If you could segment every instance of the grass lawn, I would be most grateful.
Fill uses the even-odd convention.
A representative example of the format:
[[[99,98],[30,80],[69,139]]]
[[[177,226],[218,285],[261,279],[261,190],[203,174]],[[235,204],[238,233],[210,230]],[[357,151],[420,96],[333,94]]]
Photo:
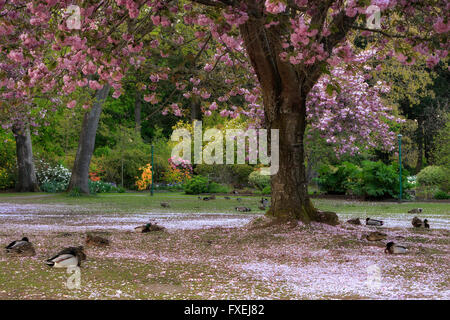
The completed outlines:
[[[1,251],[0,256],[0,299],[412,299],[423,298],[448,299],[450,283],[449,263],[450,203],[417,203],[367,202],[321,199],[315,199],[314,203],[318,209],[337,212],[342,223],[335,227],[319,224],[287,226],[279,225],[261,228],[253,223],[234,228],[224,228],[220,223],[242,217],[250,219],[262,217],[263,211],[258,209],[258,200],[262,197],[232,196],[230,201],[221,196],[211,202],[180,193],[156,193],[153,197],[143,193],[103,194],[75,198],[62,194],[34,194],[2,193],[0,197],[0,242],[4,245],[27,234],[37,250],[34,257],[12,257]],[[62,269],[50,269],[42,262],[64,247],[83,244],[87,231],[96,232],[112,241],[106,248],[86,247],[87,260],[81,266],[81,288],[68,290],[66,282],[70,274]],[[143,223],[154,215],[161,225],[170,222],[166,231],[144,234],[133,233],[132,226]],[[177,228],[178,218],[173,221],[172,215],[178,213],[186,217],[183,226],[198,223],[198,214],[220,222],[215,228]],[[370,216],[383,218],[386,224],[380,228],[350,225],[344,222],[348,217],[363,217]],[[420,216],[430,219],[432,230],[413,229],[409,222],[413,216],[407,211],[418,206],[425,210]],[[387,241],[401,242],[409,248],[406,255],[387,255],[382,251]],[[380,270],[380,287],[368,286],[369,271],[374,266]],[[369,242],[362,236],[375,230],[387,233],[386,241]],[[237,206],[247,206],[253,208],[251,213],[238,213],[233,208]],[[123,219],[128,221],[124,228],[114,229]],[[170,203],[170,209],[159,206],[162,201]]]

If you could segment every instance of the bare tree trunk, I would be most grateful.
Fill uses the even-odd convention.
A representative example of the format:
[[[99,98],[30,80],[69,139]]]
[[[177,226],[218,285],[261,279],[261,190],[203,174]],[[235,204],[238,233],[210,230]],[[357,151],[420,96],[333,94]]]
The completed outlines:
[[[201,104],[199,99],[195,99],[192,101],[191,110],[191,120],[192,122],[195,120],[201,121],[202,119]]]
[[[141,115],[142,105],[141,96],[140,92],[137,91],[136,93],[135,100],[135,107],[134,111],[135,119],[135,130],[140,136],[141,134]]]
[[[416,131],[416,136],[418,148],[418,153],[415,171],[416,171],[416,173],[420,172],[423,166],[424,145],[424,131],[423,120],[420,118],[418,118],[418,127]]]
[[[16,149],[18,169],[18,180],[16,184],[16,191],[21,192],[35,192],[39,191],[33,159],[33,155],[31,137],[29,127],[28,125],[14,125],[13,128],[13,132],[15,136],[16,145]]]
[[[88,183],[89,179],[89,171],[90,163],[95,145],[96,132],[97,130],[100,117],[102,111],[102,107],[110,91],[110,86],[107,84],[96,93],[95,100],[91,110],[84,115],[78,148],[72,171],[71,179],[67,191],[78,188],[81,193],[89,194],[89,189]]]

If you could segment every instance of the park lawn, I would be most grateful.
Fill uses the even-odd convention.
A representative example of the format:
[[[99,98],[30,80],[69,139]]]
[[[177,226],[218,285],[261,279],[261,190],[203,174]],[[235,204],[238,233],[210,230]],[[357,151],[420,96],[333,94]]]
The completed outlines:
[[[449,203],[421,203],[369,202],[321,199],[314,199],[314,204],[321,210],[338,212],[343,223],[336,227],[318,224],[292,226],[278,225],[256,229],[252,225],[236,228],[210,228],[186,230],[173,229],[147,234],[138,234],[128,230],[109,230],[107,225],[99,234],[111,239],[111,246],[104,248],[86,248],[87,261],[82,262],[80,289],[70,290],[65,286],[69,275],[66,270],[49,268],[42,262],[64,247],[83,244],[87,231],[77,231],[66,225],[67,232],[50,229],[27,229],[19,213],[10,225],[0,220],[0,243],[5,244],[26,234],[36,246],[36,255],[32,257],[9,257],[3,250],[0,254],[0,299],[419,299],[426,298],[449,299],[450,276],[448,268],[450,236],[448,225],[450,218]],[[230,196],[232,200],[225,200],[222,194],[212,201],[199,200],[197,196],[171,192],[157,193],[152,197],[145,193],[101,194],[93,196],[71,197],[64,194],[20,193],[0,194],[0,214],[14,212],[14,205],[25,205],[37,214],[51,213],[46,219],[72,212],[102,216],[147,213],[236,213],[234,206],[250,206],[254,217],[261,217],[263,212],[257,209],[259,196]],[[396,256],[384,254],[385,241],[369,243],[363,236],[374,229],[364,226],[353,226],[344,222],[347,217],[360,216],[393,217],[400,216],[408,222],[412,216],[407,211],[419,207],[424,209],[423,216],[437,215],[434,219],[442,221],[444,228],[427,230],[412,228],[409,222],[403,227],[393,227],[388,223],[379,230],[388,234],[388,240],[400,241],[409,248],[408,254]],[[378,266],[382,273],[382,290],[367,289],[367,267]],[[159,206],[162,201],[171,203],[170,209]]]
[[[189,195],[179,192],[156,192],[153,197],[148,193],[121,193],[101,194],[77,197],[71,197],[64,193],[57,194],[41,193],[0,193],[0,203],[6,203],[29,204],[58,204],[72,206],[74,211],[82,211],[108,213],[170,212],[189,213],[239,213],[234,208],[238,206],[246,206],[251,208],[252,212],[263,213],[258,207],[261,196],[252,196],[230,195],[231,200],[225,200],[223,195],[216,195],[217,200],[209,201],[198,200],[199,195]],[[401,203],[393,202],[377,202],[355,201],[328,199],[313,199],[314,205],[319,209],[325,211],[333,211],[339,213],[352,215],[375,215],[381,217],[386,217],[396,214],[405,214],[409,209],[422,207],[427,215],[450,215],[450,202],[405,202]],[[162,208],[160,202],[169,202],[171,208]],[[238,203],[237,198],[243,199]]]

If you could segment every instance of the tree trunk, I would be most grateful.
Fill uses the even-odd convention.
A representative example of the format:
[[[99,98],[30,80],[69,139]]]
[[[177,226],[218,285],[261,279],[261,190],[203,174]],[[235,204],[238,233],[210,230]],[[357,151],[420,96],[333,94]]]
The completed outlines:
[[[199,99],[195,99],[192,101],[191,108],[191,120],[192,122],[195,120],[201,121],[202,119],[201,102]]]
[[[16,191],[21,192],[35,192],[39,191],[33,159],[33,155],[31,138],[30,131],[28,126],[20,125],[14,125],[13,128],[13,132],[15,136],[16,145],[16,149],[18,169],[18,180],[16,184]]]
[[[141,96],[140,92],[136,92],[135,101],[135,107],[134,111],[135,117],[135,130],[140,136],[141,134],[141,115],[142,105]]]
[[[279,54],[282,50],[280,37],[274,32],[267,32],[262,19],[248,19],[245,24],[241,26],[241,31],[247,51],[262,88],[265,112],[265,122],[268,129],[279,129],[279,152],[280,156],[278,173],[272,176],[271,183],[272,200],[270,209],[267,214],[281,221],[298,220],[308,223],[313,220],[317,220],[317,212],[309,198],[307,188],[304,147],[304,135],[306,127],[306,98],[310,88],[304,79],[296,71],[293,65],[280,61]],[[312,72],[309,78],[318,78],[317,72]]]
[[[271,129],[279,129],[279,148],[280,156],[278,173],[272,177],[271,184],[272,198],[271,207],[267,214],[281,220],[300,220],[307,223],[317,219],[317,211],[314,207],[308,195],[305,161],[304,146],[304,136],[306,124],[306,109],[305,100],[301,99],[300,105],[295,106],[297,110],[279,114],[272,123]]]
[[[301,220],[307,223],[311,221],[323,221],[323,217],[314,207],[308,195],[306,176],[304,146],[304,136],[306,125],[306,99],[311,89],[317,82],[324,70],[324,63],[318,61],[311,65],[294,65],[281,59],[280,55],[283,51],[282,44],[285,33],[283,25],[290,23],[288,16],[280,16],[281,21],[278,25],[265,28],[264,1],[248,0],[246,2],[249,18],[244,24],[240,25],[240,30],[246,50],[261,87],[265,113],[265,121],[267,129],[279,129],[279,171],[271,178],[272,192],[272,198],[271,207],[267,214],[282,221],[289,220]],[[326,53],[331,54],[333,48],[343,41],[358,16],[348,17],[344,10],[335,15],[330,25],[338,30],[320,40]],[[311,19],[311,25],[322,25],[332,2],[328,1],[321,1]]]
[[[85,113],[82,126],[77,152],[72,171],[71,179],[67,191],[78,188],[81,193],[89,194],[89,189],[88,183],[89,179],[89,171],[90,163],[95,145],[96,133],[103,105],[108,95],[111,87],[107,84],[96,93],[95,100],[91,110]]]
[[[424,143],[424,134],[423,121],[420,117],[418,120],[418,127],[416,131],[416,136],[418,148],[418,153],[415,171],[416,171],[416,173],[420,172],[423,166]]]

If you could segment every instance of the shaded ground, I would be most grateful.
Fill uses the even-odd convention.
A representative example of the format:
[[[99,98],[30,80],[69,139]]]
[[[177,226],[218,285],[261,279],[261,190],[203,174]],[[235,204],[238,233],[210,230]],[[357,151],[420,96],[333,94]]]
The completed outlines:
[[[36,247],[37,255],[30,258],[15,258],[0,254],[0,298],[13,299],[67,298],[116,299],[140,298],[145,299],[415,299],[425,298],[450,299],[449,247],[450,215],[448,204],[421,204],[369,203],[321,200],[316,201],[316,206],[324,210],[336,210],[342,222],[351,217],[379,217],[385,220],[385,227],[377,229],[388,234],[388,239],[379,243],[360,239],[373,228],[343,224],[336,227],[317,224],[263,228],[252,228],[248,221],[261,216],[261,211],[249,214],[232,213],[237,200],[200,201],[195,196],[173,195],[159,195],[153,199],[146,196],[115,196],[109,195],[77,199],[64,196],[42,197],[0,197],[0,243],[6,244],[27,234]],[[65,286],[69,275],[65,270],[48,269],[42,262],[64,246],[83,244],[86,231],[95,231],[111,240],[111,246],[106,248],[86,248],[88,259],[81,267],[81,289],[70,290]],[[423,207],[425,212],[421,216],[430,220],[433,230],[415,230],[409,227],[412,215],[404,213],[412,207]],[[132,227],[153,220],[169,229],[165,232],[138,234],[132,232]],[[410,249],[406,255],[387,255],[383,253],[384,243],[391,240],[405,244]],[[258,198],[243,198],[242,203],[255,209]],[[162,209],[158,202],[170,199],[171,209]],[[375,269],[380,271],[379,282],[371,282]],[[177,209],[185,202],[184,213]]]

